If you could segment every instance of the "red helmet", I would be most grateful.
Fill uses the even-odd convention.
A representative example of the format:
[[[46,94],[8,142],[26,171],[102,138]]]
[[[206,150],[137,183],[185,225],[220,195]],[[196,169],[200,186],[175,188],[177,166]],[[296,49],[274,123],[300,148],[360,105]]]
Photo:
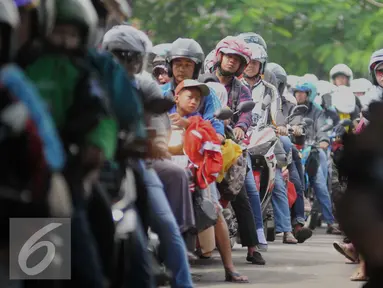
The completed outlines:
[[[218,59],[220,63],[222,61],[222,57],[221,53],[224,54],[232,54],[239,55],[242,59],[242,63],[240,67],[236,73],[235,72],[235,76],[240,76],[243,72],[250,61],[251,60],[252,52],[244,41],[236,37],[230,36],[228,36],[220,41],[217,45],[216,48],[216,53],[217,59]]]

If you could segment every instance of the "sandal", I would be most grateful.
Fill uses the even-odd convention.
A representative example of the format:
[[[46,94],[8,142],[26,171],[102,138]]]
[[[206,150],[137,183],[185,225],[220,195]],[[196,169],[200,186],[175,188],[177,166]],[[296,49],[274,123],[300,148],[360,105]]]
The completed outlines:
[[[362,268],[360,266],[350,278],[351,281],[364,281],[362,282],[368,281],[368,277],[365,274]]]
[[[227,270],[226,268],[225,271],[225,280],[226,282],[239,283],[249,283],[249,281],[247,277],[240,274],[240,273]]]
[[[341,254],[349,260],[353,262],[356,262],[358,259],[357,255],[355,255],[355,253],[349,249],[343,244],[338,242],[334,242],[333,245],[334,248]]]

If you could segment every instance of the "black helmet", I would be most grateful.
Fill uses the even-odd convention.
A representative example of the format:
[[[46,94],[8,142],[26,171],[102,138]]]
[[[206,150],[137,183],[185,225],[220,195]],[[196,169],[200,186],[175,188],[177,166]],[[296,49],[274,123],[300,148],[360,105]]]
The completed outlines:
[[[256,33],[252,32],[245,32],[247,33],[242,33],[237,36],[239,38],[243,40],[247,43],[253,43],[261,45],[265,50],[267,53],[267,45],[265,41],[262,36]]]
[[[271,72],[273,72],[277,79],[277,87],[280,94],[282,96],[284,91],[287,84],[287,74],[284,68],[278,64],[276,63],[268,63],[267,66],[268,70],[269,68]]]
[[[12,57],[12,53],[16,52],[15,41],[15,30],[17,29],[20,20],[18,11],[16,6],[13,0],[0,0],[0,43],[3,43],[0,47],[0,64],[8,62]]]
[[[171,61],[177,58],[186,58],[192,60],[196,64],[195,69],[193,75],[193,79],[197,79],[203,64],[204,58],[204,53],[202,48],[199,43],[192,39],[184,38],[179,38],[173,42],[170,51],[169,50],[166,57],[166,61],[169,66],[168,71],[170,77],[173,77]]]

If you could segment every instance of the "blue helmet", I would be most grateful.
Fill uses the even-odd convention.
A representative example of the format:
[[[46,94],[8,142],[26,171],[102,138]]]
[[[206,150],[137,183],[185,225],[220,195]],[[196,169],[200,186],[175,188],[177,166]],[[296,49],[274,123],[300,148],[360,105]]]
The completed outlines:
[[[317,95],[317,91],[316,87],[313,83],[309,82],[305,82],[303,83],[298,83],[293,89],[294,94],[298,91],[305,92],[307,93],[309,102],[314,102],[314,100]]]

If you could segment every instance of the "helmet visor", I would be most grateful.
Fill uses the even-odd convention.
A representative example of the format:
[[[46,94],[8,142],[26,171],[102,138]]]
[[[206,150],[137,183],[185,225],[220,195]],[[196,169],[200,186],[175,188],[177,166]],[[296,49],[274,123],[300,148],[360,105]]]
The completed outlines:
[[[201,53],[194,53],[187,49],[173,49],[168,53],[167,60],[170,62],[175,59],[180,58],[186,58],[191,60],[197,64],[203,63],[202,62],[203,57],[204,59],[204,55]]]

